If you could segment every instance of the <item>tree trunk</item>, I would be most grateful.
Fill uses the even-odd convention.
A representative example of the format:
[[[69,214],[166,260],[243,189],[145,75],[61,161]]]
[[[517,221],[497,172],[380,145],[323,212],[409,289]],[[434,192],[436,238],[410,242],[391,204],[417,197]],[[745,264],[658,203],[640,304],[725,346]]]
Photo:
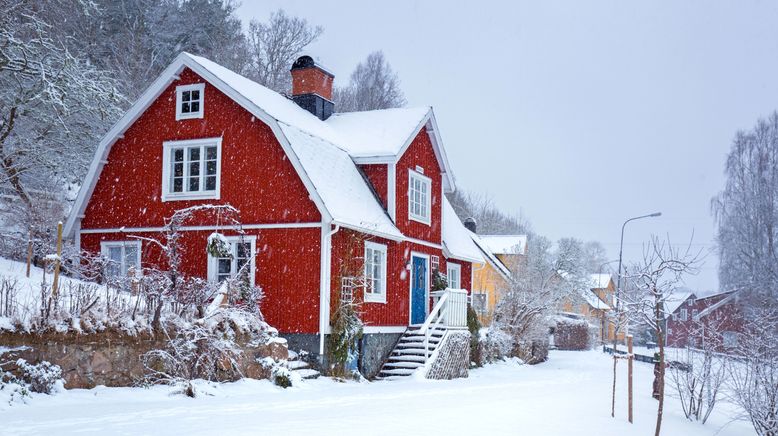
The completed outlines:
[[[658,378],[659,386],[659,400],[655,433],[655,436],[660,436],[661,427],[662,421],[664,400],[665,370],[664,341],[664,337],[662,329],[661,308],[661,303],[657,297],[655,309],[656,317],[656,331],[658,340],[659,352],[659,374]]]

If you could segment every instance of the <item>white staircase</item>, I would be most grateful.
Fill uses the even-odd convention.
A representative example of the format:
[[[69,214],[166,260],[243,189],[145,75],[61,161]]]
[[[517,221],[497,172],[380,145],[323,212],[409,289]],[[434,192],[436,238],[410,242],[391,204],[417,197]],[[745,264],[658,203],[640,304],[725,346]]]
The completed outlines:
[[[446,289],[432,293],[434,306],[424,323],[409,326],[394,348],[384,364],[376,379],[395,379],[409,376],[421,367],[428,368],[437,355],[436,351],[444,341],[449,330],[467,328],[467,291],[458,289]]]

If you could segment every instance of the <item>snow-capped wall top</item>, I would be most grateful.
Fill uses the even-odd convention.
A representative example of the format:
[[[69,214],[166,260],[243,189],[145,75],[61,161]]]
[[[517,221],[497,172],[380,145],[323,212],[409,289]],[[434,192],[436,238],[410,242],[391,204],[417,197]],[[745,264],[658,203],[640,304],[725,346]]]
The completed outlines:
[[[457,216],[453,208],[445,196],[443,196],[442,207],[442,234],[443,244],[450,257],[472,262],[483,263],[486,261],[470,236],[470,232],[466,229]]]
[[[503,255],[508,254],[526,254],[527,235],[479,235],[482,242],[487,246],[491,253]]]
[[[396,156],[401,150],[408,140],[427,120],[432,108],[426,107],[389,109],[359,112],[341,113],[334,114],[325,122],[338,132],[344,142],[342,144],[353,157],[363,157]]]

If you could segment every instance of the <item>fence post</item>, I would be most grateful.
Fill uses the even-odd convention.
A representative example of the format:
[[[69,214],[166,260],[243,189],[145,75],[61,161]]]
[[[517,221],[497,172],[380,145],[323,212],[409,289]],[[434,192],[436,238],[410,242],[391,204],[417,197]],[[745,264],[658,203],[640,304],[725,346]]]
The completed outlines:
[[[57,245],[56,254],[57,256],[55,260],[54,273],[52,288],[52,295],[55,299],[58,294],[59,278],[61,262],[62,246],[62,241],[63,223],[60,221],[57,226]]]
[[[31,265],[32,255],[33,251],[32,238],[32,230],[30,230],[29,233],[28,241],[27,254],[26,273],[26,277],[29,278],[30,277]]]
[[[628,336],[627,334],[628,358],[628,419],[630,423],[633,423],[633,359],[634,361],[633,352],[633,337],[630,333]]]

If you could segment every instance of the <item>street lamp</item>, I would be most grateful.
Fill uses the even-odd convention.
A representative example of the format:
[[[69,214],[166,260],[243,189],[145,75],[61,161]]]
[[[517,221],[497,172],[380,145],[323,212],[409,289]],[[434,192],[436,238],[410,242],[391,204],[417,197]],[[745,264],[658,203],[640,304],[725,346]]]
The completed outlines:
[[[660,212],[656,212],[651,214],[630,218],[625,221],[622,226],[621,233],[621,237],[619,255],[617,276],[616,297],[616,302],[617,312],[621,313],[620,312],[621,301],[620,298],[621,278],[623,251],[623,243],[625,227],[629,222],[634,221],[639,219],[657,217],[661,216],[663,214]],[[615,337],[618,332],[614,332],[614,344],[615,342]]]

